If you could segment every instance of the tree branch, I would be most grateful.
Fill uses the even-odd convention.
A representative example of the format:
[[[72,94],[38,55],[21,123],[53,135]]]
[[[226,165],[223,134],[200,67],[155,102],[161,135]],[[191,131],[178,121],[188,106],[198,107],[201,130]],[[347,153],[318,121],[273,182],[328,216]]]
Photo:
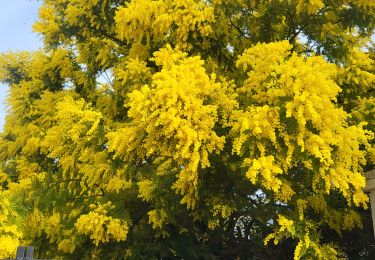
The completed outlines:
[[[249,39],[250,37],[245,34],[241,29],[242,28],[240,28],[235,24],[234,23],[231,19],[232,18],[229,18],[230,24],[242,35],[245,39]]]

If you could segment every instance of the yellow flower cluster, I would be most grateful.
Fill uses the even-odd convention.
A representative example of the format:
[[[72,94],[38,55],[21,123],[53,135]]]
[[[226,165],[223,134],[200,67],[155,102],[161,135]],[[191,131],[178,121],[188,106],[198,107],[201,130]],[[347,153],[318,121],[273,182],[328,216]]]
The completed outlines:
[[[177,180],[173,186],[183,197],[180,203],[185,203],[190,207],[194,207],[195,198],[198,184],[198,169],[210,166],[208,158],[209,154],[220,151],[224,144],[224,137],[220,137],[212,130],[218,119],[217,106],[213,104],[206,104],[211,94],[216,92],[219,84],[210,79],[202,66],[203,62],[198,57],[186,58],[186,54],[168,46],[155,53],[155,63],[163,68],[159,73],[154,73],[151,86],[146,85],[139,90],[135,90],[130,95],[130,108],[128,114],[132,121],[131,125],[108,134],[110,151],[115,151],[117,155],[129,160],[134,152],[141,158],[155,155],[159,157],[172,158],[178,164],[181,169]]]
[[[118,64],[114,70],[114,74],[117,82],[115,90],[126,98],[127,98],[127,94],[131,93],[134,90],[138,90],[151,79],[151,71],[147,66],[146,62],[142,61],[138,58],[134,58],[126,59],[122,62]]]
[[[1,190],[0,187],[0,258],[4,258],[14,257],[17,248],[23,235],[18,229],[17,223],[12,223],[11,219],[19,215],[13,210],[8,197],[9,193]]]
[[[371,58],[369,54],[362,51],[357,47],[353,47],[350,51],[350,56],[349,54],[346,62],[343,67],[339,69],[339,82],[343,87],[344,101],[350,108],[358,104],[352,104],[357,100],[352,97],[359,97],[369,91],[373,91],[375,82],[375,74],[373,73],[375,68],[375,63]]]
[[[80,17],[84,17],[93,9],[98,5],[99,0],[89,0],[85,1],[79,0],[72,0],[70,1],[69,1],[65,11],[65,16],[69,25],[80,26],[84,26],[84,24],[80,23]],[[100,24],[100,16],[94,16],[94,15],[90,17],[90,24],[94,27],[98,27]],[[104,10],[100,10],[103,12],[100,14],[103,14]]]
[[[139,41],[144,37],[148,37],[153,36],[155,39],[160,40],[168,30],[172,21],[172,17],[167,13],[168,7],[166,2],[160,0],[156,1],[150,0],[131,0],[126,7],[121,8],[117,11],[116,18],[117,28],[119,37],[123,39]]]
[[[93,139],[100,123],[102,116],[100,112],[92,111],[82,99],[76,101],[70,96],[66,96],[63,101],[59,102],[56,106],[57,112],[55,118],[59,123],[59,124],[49,129],[44,140],[42,142],[42,146],[45,151],[48,152],[51,158],[58,158],[60,164],[63,168],[68,169],[74,166],[75,161],[80,155],[85,144]]]
[[[42,6],[39,10],[39,14],[40,20],[34,24],[33,29],[37,32],[44,34],[46,37],[46,39],[55,39],[55,35],[59,32],[59,25],[57,16],[54,12],[54,10],[53,6],[47,3],[46,4]]]
[[[236,64],[247,73],[247,78],[239,90],[247,97],[242,102],[244,109],[235,111],[232,116],[233,153],[244,156],[242,166],[247,169],[246,176],[253,184],[258,184],[262,189],[273,191],[280,200],[294,205],[297,218],[293,220],[282,216],[278,219],[279,229],[267,238],[266,242],[273,238],[275,243],[286,236],[299,239],[294,258],[298,259],[303,255],[315,254],[323,257],[334,257],[338,253],[329,246],[321,246],[311,234],[313,227],[305,215],[309,208],[323,216],[325,223],[340,234],[342,230],[351,229],[361,225],[357,214],[351,211],[343,214],[333,209],[329,208],[322,195],[305,198],[292,198],[297,193],[283,175],[290,174],[291,170],[301,166],[305,169],[297,174],[313,173],[312,190],[318,194],[329,194],[332,189],[338,191],[346,198],[348,205],[362,206],[367,207],[368,198],[363,191],[365,180],[361,166],[366,163],[366,152],[360,146],[368,147],[373,134],[365,129],[366,124],[349,125],[350,115],[336,105],[336,96],[342,91],[334,81],[340,74],[350,77],[350,73],[354,73],[353,78],[362,80],[366,84],[371,84],[373,75],[367,71],[373,65],[365,60],[358,63],[361,69],[351,66],[352,72],[346,71],[326,62],[321,56],[303,57],[290,53],[291,46],[287,41],[267,44],[258,44],[243,52]],[[370,114],[358,112],[358,117],[365,117]],[[295,231],[300,224],[303,232]],[[357,62],[351,59],[352,64]]]
[[[97,247],[99,244],[108,242],[112,239],[116,241],[125,241],[126,239],[129,228],[129,224],[123,220],[112,217],[107,215],[108,209],[112,209],[113,207],[110,202],[105,204],[97,206],[91,211],[87,214],[81,215],[78,219],[75,225],[79,233],[89,236]]]
[[[355,1],[352,1],[360,6],[367,8],[375,8],[375,2],[371,0],[353,0]]]
[[[274,163],[274,156],[263,156],[256,159],[252,159],[248,158],[244,160],[244,166],[249,166],[246,176],[253,184],[257,184],[257,179],[259,175],[262,177],[261,184],[267,189],[272,190],[277,194],[282,184],[282,182],[276,176],[283,173],[282,169]]]
[[[209,202],[211,209],[212,217],[208,222],[208,228],[212,230],[216,229],[220,224],[220,220],[225,219],[223,220],[228,219],[235,210],[235,207],[232,206],[219,201],[220,200],[215,199]]]
[[[147,213],[149,217],[149,223],[152,224],[152,228],[155,229],[162,229],[165,224],[167,224],[168,215],[167,214],[164,209],[158,210],[154,210],[156,209],[152,210]]]
[[[140,43],[145,36],[148,42],[152,39],[158,41],[162,40],[173,35],[182,47],[190,32],[195,33],[205,36],[211,32],[211,27],[209,23],[214,20],[213,8],[208,6],[206,1],[184,0],[165,1],[157,0],[132,0],[124,7],[119,8],[116,14],[117,32],[120,38],[128,41],[132,40]],[[177,27],[174,32],[173,26]]]
[[[366,128],[372,131],[373,132],[375,132],[375,97],[369,97],[367,98],[360,98],[356,103],[356,107],[353,111],[352,113],[353,119],[354,119],[360,122],[366,122]],[[371,147],[367,147],[368,155],[368,160],[373,163],[375,163],[375,140],[373,139],[371,143]]]
[[[313,188],[317,190],[323,179],[326,193],[332,189],[339,190],[349,202],[353,201],[355,205],[365,204],[368,200],[362,190],[365,184],[360,165],[365,162],[365,151],[360,150],[360,144],[368,145],[368,140],[372,137],[370,133],[363,129],[363,125],[353,126],[348,126],[347,121],[349,115],[335,106],[336,96],[341,90],[332,79],[339,73],[334,65],[329,64],[320,57],[313,57],[305,58],[289,53],[291,46],[287,41],[277,43],[259,44],[247,50],[240,57],[237,64],[247,72],[248,78],[244,83],[241,91],[249,97],[247,110],[234,112],[234,121],[232,130],[236,137],[233,144],[233,151],[239,154],[246,153],[251,154],[249,158],[244,160],[243,167],[250,167],[247,176],[255,184],[258,174],[269,181],[260,182],[265,189],[272,189],[277,193],[282,182],[277,175],[287,171],[298,163],[302,163],[309,171],[316,171]],[[312,166],[318,162],[318,169]],[[281,138],[276,138],[276,131]],[[298,157],[304,154],[309,156]]]
[[[298,242],[294,252],[294,260],[302,259],[302,256],[307,257],[309,256],[313,258],[322,259],[337,259],[338,253],[335,249],[328,245],[320,245],[317,239],[310,236],[311,223],[308,222],[302,225],[282,215],[278,215],[277,221],[279,226],[275,232],[268,235],[263,243],[268,244],[270,240],[273,240],[275,244],[278,244],[280,240],[284,237],[290,237],[294,239],[298,238]]]
[[[64,225],[66,220],[70,217],[76,219],[77,212],[80,210],[74,210],[67,215],[62,213],[56,212],[50,215],[44,214],[38,209],[34,207],[34,210],[28,214],[25,218],[25,223],[23,226],[25,230],[28,230],[27,234],[27,238],[32,238],[39,241],[42,237],[46,237],[52,243],[56,245],[58,250],[64,253],[73,253],[79,244],[77,230],[73,228],[68,230]],[[28,244],[29,240],[22,241],[26,244]],[[71,222],[71,219],[67,220]]]
[[[314,14],[318,11],[324,7],[324,2],[321,0],[299,0],[297,1],[297,5],[296,7],[297,13],[300,13],[306,11],[309,15]]]
[[[139,193],[138,197],[139,197],[146,201],[150,201],[152,198],[152,194],[156,188],[155,185],[152,180],[144,179],[146,180],[139,181],[138,183],[139,189]]]
[[[276,144],[276,134],[275,130],[280,127],[279,112],[279,108],[271,107],[267,105],[261,107],[255,106],[250,106],[246,111],[242,111],[234,112],[232,117],[236,119],[236,121],[241,122],[241,124],[234,124],[232,128],[235,132],[246,133],[250,131],[253,136],[255,140],[269,139],[273,144]],[[236,139],[233,144],[233,151],[240,155],[243,148],[244,142],[247,140],[246,135],[240,135],[240,137]],[[264,157],[265,153],[265,149],[264,145],[260,142],[258,142],[258,146],[256,151],[251,151],[254,153],[250,156],[256,156],[256,152]]]

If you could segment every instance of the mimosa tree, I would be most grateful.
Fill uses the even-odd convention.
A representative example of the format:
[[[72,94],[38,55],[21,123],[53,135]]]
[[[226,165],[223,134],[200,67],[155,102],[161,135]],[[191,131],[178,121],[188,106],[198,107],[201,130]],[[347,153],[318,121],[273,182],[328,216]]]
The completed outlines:
[[[0,139],[0,258],[10,256],[19,243],[34,245],[40,257],[74,259],[91,258],[116,259],[266,259],[328,259],[370,256],[375,248],[369,217],[368,197],[363,190],[365,183],[364,172],[374,166],[375,62],[371,39],[375,26],[375,3],[371,0],[269,0],[265,1],[221,0],[88,0],[44,0],[34,28],[44,39],[44,51],[4,53],[0,57],[0,79],[10,86],[7,102],[9,109]]]

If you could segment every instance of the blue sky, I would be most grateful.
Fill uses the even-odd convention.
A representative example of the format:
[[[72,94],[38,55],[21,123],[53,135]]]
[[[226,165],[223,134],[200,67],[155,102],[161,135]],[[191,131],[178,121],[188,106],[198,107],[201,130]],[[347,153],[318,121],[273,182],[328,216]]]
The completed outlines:
[[[42,2],[35,0],[15,0],[11,1],[5,0],[0,0],[0,52],[6,52],[10,50],[36,50],[42,47],[42,42],[40,36],[32,32],[32,25],[37,18],[38,10]],[[1,85],[0,83],[0,132],[3,127],[6,108],[3,103],[4,103],[7,90],[7,86]]]

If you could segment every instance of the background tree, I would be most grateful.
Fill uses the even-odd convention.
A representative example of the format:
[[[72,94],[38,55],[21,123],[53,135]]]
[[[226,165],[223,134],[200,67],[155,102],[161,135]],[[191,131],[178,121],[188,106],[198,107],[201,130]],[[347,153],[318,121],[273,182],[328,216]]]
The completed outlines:
[[[35,245],[39,257],[156,259],[163,258],[271,259],[310,258],[334,259],[339,257],[362,258],[371,257],[374,247],[363,171],[374,167],[374,54],[371,44],[375,23],[375,4],[370,0],[340,1],[306,0],[232,1],[220,0],[137,0],[127,1],[105,0],[44,0],[34,29],[44,37],[45,50],[32,53],[23,52],[3,54],[0,59],[0,79],[10,86],[8,100],[9,110],[0,141],[2,201],[0,220],[1,257],[7,257],[19,241]]]

